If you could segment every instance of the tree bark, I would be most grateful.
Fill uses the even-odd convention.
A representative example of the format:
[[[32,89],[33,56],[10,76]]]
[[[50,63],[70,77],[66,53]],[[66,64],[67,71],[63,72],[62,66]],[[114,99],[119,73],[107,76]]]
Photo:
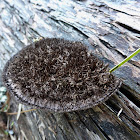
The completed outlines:
[[[87,45],[92,50],[94,54],[106,63],[108,63],[110,68],[111,68],[128,56],[138,48],[140,43],[140,17],[139,13],[140,9],[140,2],[136,1],[117,1],[111,2],[108,0],[101,1],[89,0],[80,1],[76,0],[50,0],[41,0],[37,1],[31,0],[28,1],[24,0],[9,1],[11,0],[4,0],[0,2],[0,72],[0,85],[3,87],[1,77],[2,70],[7,60],[25,46],[35,41],[37,38],[56,37],[72,40],[80,41]],[[118,92],[114,95],[106,102],[95,107],[85,110],[66,113],[55,113],[45,112],[42,110],[38,110],[21,114],[18,122],[16,119],[16,115],[9,116],[9,125],[9,129],[14,129],[14,133],[13,137],[16,139],[19,138],[29,140],[43,140],[47,139],[70,140],[76,139],[83,140],[89,140],[108,139],[121,140],[128,139],[126,140],[139,139],[140,129],[140,111],[139,107],[140,95],[140,53],[114,72],[112,73],[123,80],[123,84]],[[17,112],[18,108],[18,104],[15,100],[11,99],[10,108],[10,112]],[[22,105],[22,110],[30,109],[29,106]],[[123,110],[119,117],[117,115],[122,107]],[[14,125],[10,125],[14,121]],[[93,46],[94,43],[98,46]]]

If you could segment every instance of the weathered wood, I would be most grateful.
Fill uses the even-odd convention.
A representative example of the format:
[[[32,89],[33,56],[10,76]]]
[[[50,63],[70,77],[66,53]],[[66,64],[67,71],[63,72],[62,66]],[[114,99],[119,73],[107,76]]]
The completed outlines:
[[[140,2],[136,1],[117,2],[109,2],[108,0],[100,1],[89,0],[85,1],[53,0],[28,1],[24,0],[18,0],[14,1],[6,0],[0,1],[0,75],[7,60],[26,45],[32,42],[37,38],[42,37],[57,37],[72,40],[80,41],[88,45],[95,55],[96,55],[106,63],[109,63],[110,68],[117,64],[139,47],[140,41],[140,29],[139,25],[140,21]],[[140,97],[140,53],[137,56],[113,73],[123,80],[123,85],[118,93],[110,98],[107,102],[96,107],[90,109],[68,113],[53,114],[42,110],[39,110],[22,114],[17,123],[16,116],[10,116],[9,129],[11,121],[14,121],[14,137],[24,138],[28,140],[37,139],[35,140],[46,139],[79,139],[113,139],[117,140],[124,139],[139,139],[140,130],[139,127],[140,109],[138,108]],[[17,101],[11,100],[10,112],[17,112],[18,106]],[[117,114],[121,108],[124,108],[118,119]],[[31,107],[26,106],[22,106],[23,111],[28,109]],[[92,43],[97,44],[97,47],[93,47]],[[1,78],[0,79],[0,85],[2,85]]]

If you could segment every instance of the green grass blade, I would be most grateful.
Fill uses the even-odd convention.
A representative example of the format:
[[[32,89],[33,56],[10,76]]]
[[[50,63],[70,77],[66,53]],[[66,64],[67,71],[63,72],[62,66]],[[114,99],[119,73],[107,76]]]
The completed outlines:
[[[128,61],[133,57],[139,53],[140,53],[140,48],[138,49],[133,53],[125,59],[120,63],[114,67],[110,70],[109,71],[110,73],[114,71]]]

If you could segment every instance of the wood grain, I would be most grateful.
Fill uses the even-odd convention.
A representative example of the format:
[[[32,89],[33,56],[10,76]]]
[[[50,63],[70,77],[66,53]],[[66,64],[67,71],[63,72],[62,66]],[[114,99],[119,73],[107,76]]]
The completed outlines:
[[[140,1],[115,1],[111,2],[108,0],[101,1],[89,0],[81,1],[75,0],[71,1],[67,0],[40,0],[36,1],[32,0],[28,1],[24,0],[18,0],[14,1],[4,0],[0,1],[0,76],[2,73],[3,68],[8,59],[28,44],[33,43],[37,38],[44,37],[57,37],[72,40],[80,41],[86,44],[92,52],[106,63],[109,63],[110,68],[111,68],[120,62],[138,48],[140,43],[140,14],[139,16],[140,8]],[[90,109],[75,112],[67,113],[53,114],[39,110],[23,114],[22,113],[17,123],[16,116],[10,116],[10,123],[14,120],[14,136],[16,140],[18,137],[30,140],[46,140],[44,139],[72,140],[77,139],[81,140],[108,139],[121,140],[128,139],[126,140],[139,139],[140,129],[140,109],[138,109],[140,97],[140,53],[137,56],[114,72],[113,74],[122,79],[123,83],[119,93],[116,94],[117,98],[113,96],[105,103]],[[10,112],[17,112],[18,106],[17,101],[11,100]],[[118,119],[117,114],[122,107],[123,110]],[[23,110],[31,109],[27,106],[23,106]],[[100,47],[95,47],[91,44],[96,44]],[[0,85],[2,85],[2,81],[1,76],[0,77]],[[8,129],[12,129],[10,125]]]

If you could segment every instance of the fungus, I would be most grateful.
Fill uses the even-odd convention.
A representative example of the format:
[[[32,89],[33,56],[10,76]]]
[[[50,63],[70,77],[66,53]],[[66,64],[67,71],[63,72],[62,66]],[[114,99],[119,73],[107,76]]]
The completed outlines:
[[[107,100],[111,95],[117,91],[121,84],[120,80],[108,72],[108,66],[106,65],[91,53],[89,53],[88,49],[82,43],[78,42],[73,42],[62,39],[51,38],[47,38],[34,43],[24,48],[11,58],[7,63],[3,71],[3,80],[5,85],[10,93],[20,102],[40,109],[44,109],[48,111],[59,112],[66,112],[85,109],[92,107]]]

